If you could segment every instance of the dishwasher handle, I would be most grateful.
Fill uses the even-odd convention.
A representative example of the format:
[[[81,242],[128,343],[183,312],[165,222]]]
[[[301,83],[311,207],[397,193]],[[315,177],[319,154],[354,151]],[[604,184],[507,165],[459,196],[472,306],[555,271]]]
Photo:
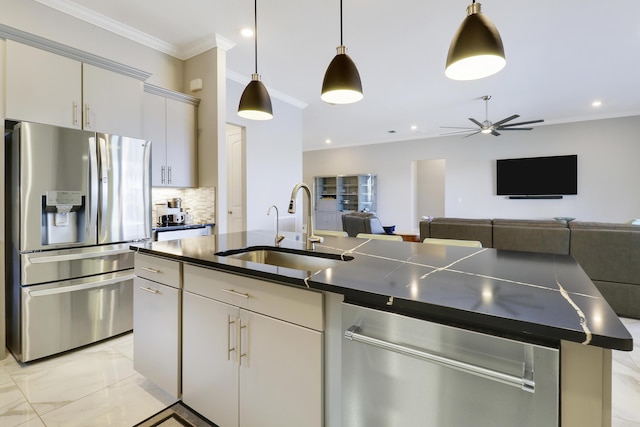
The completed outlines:
[[[418,349],[368,336],[360,333],[360,329],[356,324],[347,329],[344,334],[345,338],[349,340],[366,344],[433,363],[438,365],[455,369],[467,373],[488,379],[519,388],[525,391],[535,393],[535,382],[533,376],[533,357],[529,356],[527,351],[533,349],[529,346],[525,347],[525,354],[523,366],[523,376],[521,377],[479,366],[465,362],[449,358],[436,354],[427,352],[422,349]]]

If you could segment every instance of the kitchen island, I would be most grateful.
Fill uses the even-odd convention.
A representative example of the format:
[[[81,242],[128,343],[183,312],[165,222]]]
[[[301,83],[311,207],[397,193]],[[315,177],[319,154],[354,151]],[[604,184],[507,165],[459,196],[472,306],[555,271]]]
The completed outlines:
[[[560,349],[561,425],[610,425],[611,349],[630,351],[633,347],[632,337],[581,268],[570,256],[529,253],[348,238],[327,237],[314,250],[337,257],[354,257],[348,261],[338,261],[329,268],[307,271],[243,260],[228,255],[248,247],[273,247],[274,235],[270,232],[254,231],[146,244],[135,248],[139,253],[183,263],[185,267],[185,291],[187,265],[250,280],[257,279],[288,287],[339,296],[347,303],[511,340]],[[325,390],[332,390],[332,359],[339,356],[326,354],[336,342],[329,338],[332,324],[329,314],[325,320]],[[299,250],[304,248],[303,235],[288,232],[281,244],[284,250]],[[334,422],[337,403],[330,412],[325,409],[325,425],[340,425]],[[330,405],[333,397],[325,395],[325,406]],[[324,310],[331,310],[328,296]]]

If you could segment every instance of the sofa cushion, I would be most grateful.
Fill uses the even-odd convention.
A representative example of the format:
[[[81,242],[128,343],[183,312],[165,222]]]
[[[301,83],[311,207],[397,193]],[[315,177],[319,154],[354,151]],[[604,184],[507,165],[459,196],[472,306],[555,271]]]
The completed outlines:
[[[423,220],[419,222],[420,241],[422,241],[426,238],[430,237],[430,225],[431,221]]]
[[[624,224],[615,224],[588,222],[570,222],[571,234],[571,254],[579,263],[592,280],[599,281],[640,284],[640,226]]]
[[[611,282],[594,280],[592,281],[617,315],[625,317],[640,319],[640,286],[632,284]]]
[[[492,219],[448,218],[435,218],[431,221],[430,228],[430,235],[424,237],[439,238],[445,238],[463,240],[481,241],[483,247],[488,248],[493,247],[492,226]],[[422,233],[421,234],[421,240],[423,240]]]
[[[497,249],[558,254],[569,254],[570,242],[570,231],[565,222],[550,220],[525,220],[493,219],[493,247]]]

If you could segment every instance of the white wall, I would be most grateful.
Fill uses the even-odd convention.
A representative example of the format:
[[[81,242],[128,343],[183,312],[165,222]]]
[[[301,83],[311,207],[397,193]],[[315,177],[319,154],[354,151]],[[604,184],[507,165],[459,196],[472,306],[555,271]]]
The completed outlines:
[[[238,103],[244,87],[235,82],[227,80],[227,122],[246,128],[246,185],[247,229],[272,229],[275,215],[267,216],[267,209],[274,204],[278,207],[280,217],[288,217],[287,209],[293,187],[302,180],[302,110],[271,96],[274,118],[267,121],[255,121],[243,119],[237,115]],[[298,228],[302,223],[302,208],[296,210]]]
[[[625,222],[640,217],[640,192],[637,187],[640,183],[640,116],[564,124],[540,126],[529,132],[505,132],[499,137],[478,134],[468,138],[452,136],[393,143],[303,152],[304,180],[311,182],[314,176],[359,173],[373,173],[378,175],[378,214],[386,224],[395,224],[399,230],[417,230],[416,219],[431,212],[412,212],[412,162],[431,159],[445,159],[445,216],[475,218],[551,218],[557,216],[574,217],[582,221]],[[511,200],[495,194],[495,159],[503,158],[546,156],[563,154],[578,154],[578,196],[565,196],[563,200]]]

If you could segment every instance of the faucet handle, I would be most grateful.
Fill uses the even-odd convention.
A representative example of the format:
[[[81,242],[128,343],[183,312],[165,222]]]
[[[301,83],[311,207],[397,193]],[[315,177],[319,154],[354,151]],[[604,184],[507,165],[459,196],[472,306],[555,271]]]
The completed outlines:
[[[310,237],[309,235],[308,241],[312,243],[323,243],[324,239],[323,237],[319,236],[311,235]]]

